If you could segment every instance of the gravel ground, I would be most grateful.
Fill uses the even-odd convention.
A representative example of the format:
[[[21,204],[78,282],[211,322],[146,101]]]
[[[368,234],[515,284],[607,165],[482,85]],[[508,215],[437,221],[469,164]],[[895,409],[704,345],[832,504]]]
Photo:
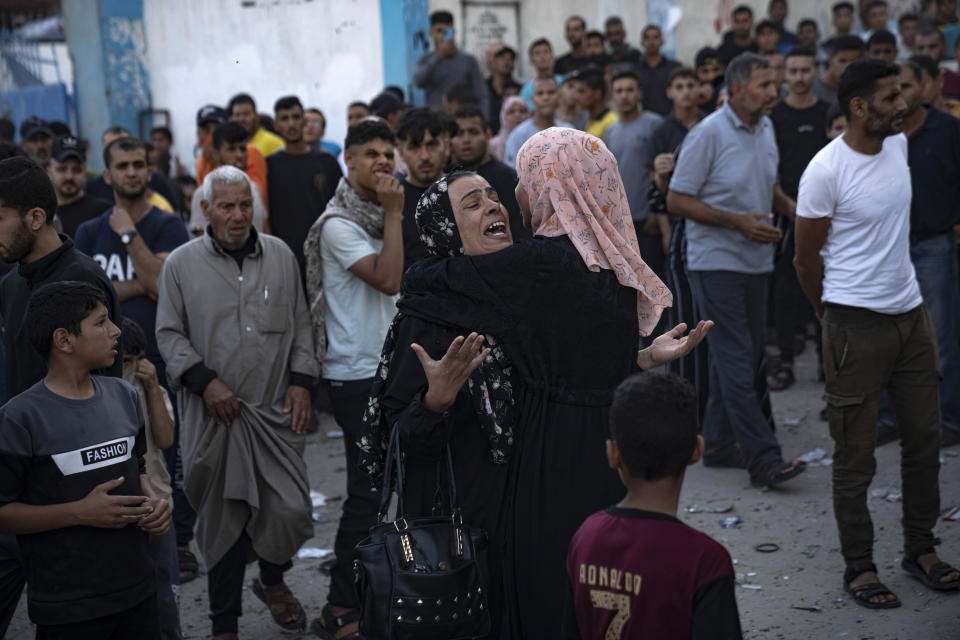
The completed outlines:
[[[813,466],[781,490],[763,492],[751,487],[744,471],[708,469],[699,464],[689,470],[681,500],[681,510],[696,505],[730,505],[731,511],[725,514],[680,512],[680,518],[723,543],[733,556],[738,577],[737,599],[746,639],[839,638],[885,640],[946,640],[960,637],[960,592],[940,594],[927,590],[900,570],[901,536],[899,523],[902,504],[894,500],[900,484],[898,446],[890,444],[877,449],[878,472],[871,488],[870,502],[877,538],[875,559],[882,579],[900,596],[905,606],[891,611],[872,611],[854,605],[842,590],[842,564],[832,512],[829,466]],[[810,344],[797,363],[797,385],[772,397],[784,456],[797,456],[817,448],[833,451],[826,424],[819,420],[822,387],[815,382],[815,356]],[[327,497],[327,504],[316,508],[315,536],[304,547],[332,549],[345,483],[342,440],[321,435],[335,428],[331,415],[324,414],[319,435],[310,436],[306,452],[312,487]],[[299,559],[287,576],[288,582],[305,607],[311,620],[318,616],[326,597],[328,577],[319,571],[319,559]],[[186,639],[208,638],[206,580],[202,577],[182,587],[181,615]],[[266,607],[246,588],[240,628],[242,638],[297,638],[299,634],[284,632],[271,623]],[[960,446],[942,450],[941,501],[944,508],[960,505]],[[941,556],[960,566],[960,523],[940,520],[934,532],[942,539]],[[6,637],[12,640],[33,638],[33,630],[26,617],[25,597]],[[743,521],[735,528],[721,528],[720,519],[738,515]],[[756,552],[755,545],[774,542],[780,550],[770,553]],[[248,565],[248,581],[255,575],[255,565]]]

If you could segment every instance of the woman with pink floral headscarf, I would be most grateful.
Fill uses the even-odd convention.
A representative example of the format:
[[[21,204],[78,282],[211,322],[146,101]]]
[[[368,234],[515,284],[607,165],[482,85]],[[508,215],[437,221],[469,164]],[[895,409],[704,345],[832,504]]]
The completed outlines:
[[[535,237],[512,244],[506,215],[496,193],[480,175],[460,172],[446,177],[425,192],[417,212],[418,227],[433,229],[439,239],[457,235],[460,256],[422,260],[405,274],[400,313],[497,338],[512,366],[510,373],[516,420],[509,485],[502,499],[504,528],[495,538],[503,541],[502,585],[508,600],[499,637],[560,637],[560,618],[557,614],[566,589],[564,561],[571,537],[585,517],[620,500],[624,491],[616,473],[608,468],[604,454],[613,389],[638,366],[648,368],[685,355],[703,338],[711,323],[702,323],[683,339],[684,324],[656,339],[651,347],[638,352],[639,338],[654,330],[663,309],[671,304],[672,295],[642,260],[616,160],[600,140],[576,129],[550,128],[533,135],[520,150],[517,162],[519,181],[517,195],[527,225]],[[428,381],[422,397],[426,404],[435,385],[444,388],[444,359],[423,361]]]

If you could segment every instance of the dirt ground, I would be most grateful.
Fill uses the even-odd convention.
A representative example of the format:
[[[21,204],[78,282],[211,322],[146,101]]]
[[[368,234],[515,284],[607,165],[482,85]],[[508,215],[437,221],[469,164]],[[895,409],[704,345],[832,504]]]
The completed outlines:
[[[699,464],[689,470],[681,499],[681,518],[724,544],[734,559],[739,585],[737,589],[739,609],[746,639],[844,638],[851,640],[937,640],[960,639],[960,592],[940,594],[927,590],[900,570],[902,503],[895,501],[900,482],[898,445],[889,444],[877,449],[878,472],[871,488],[870,502],[877,538],[875,559],[882,579],[900,596],[905,606],[891,611],[870,611],[853,604],[841,588],[842,564],[832,512],[829,466],[813,466],[782,490],[764,492],[750,487],[745,471],[708,469]],[[833,451],[826,424],[818,419],[822,389],[815,381],[815,356],[811,344],[797,362],[797,384],[787,391],[773,394],[779,439],[786,456],[797,456],[818,448]],[[327,504],[316,508],[315,537],[303,546],[313,549],[331,549],[345,489],[343,442],[322,435],[336,426],[327,413],[319,434],[310,436],[306,452],[312,487],[327,497]],[[318,616],[326,597],[328,577],[319,571],[320,559],[298,559],[286,579],[307,610],[310,620]],[[182,586],[181,615],[186,639],[208,638],[209,630],[205,577]],[[243,616],[240,620],[240,638],[298,638],[274,626],[265,607],[245,588]],[[942,450],[941,502],[944,509],[960,504],[960,446]],[[960,522],[939,521],[934,532],[942,539],[941,556],[960,566]],[[11,640],[33,638],[33,630],[27,619],[24,597],[7,637]],[[729,513],[689,513],[684,510],[695,505],[732,506]],[[720,519],[736,516],[743,520],[736,528],[721,528]],[[780,550],[763,554],[754,548],[763,543],[777,544]],[[254,575],[256,564],[248,566],[247,581]]]

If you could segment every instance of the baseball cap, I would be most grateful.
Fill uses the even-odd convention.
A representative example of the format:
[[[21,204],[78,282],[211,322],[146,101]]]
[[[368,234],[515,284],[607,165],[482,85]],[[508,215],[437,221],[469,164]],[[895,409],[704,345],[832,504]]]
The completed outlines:
[[[86,149],[86,143],[73,135],[64,135],[56,138],[53,143],[50,156],[60,163],[70,157],[78,158],[81,162],[85,161]]]
[[[43,119],[36,116],[31,116],[21,122],[20,129],[21,139],[29,139],[37,135],[44,134],[53,138],[53,133],[49,126]]]
[[[207,122],[215,122],[218,124],[226,123],[228,119],[226,111],[222,108],[215,105],[210,104],[202,107],[197,113],[197,126],[201,126]]]

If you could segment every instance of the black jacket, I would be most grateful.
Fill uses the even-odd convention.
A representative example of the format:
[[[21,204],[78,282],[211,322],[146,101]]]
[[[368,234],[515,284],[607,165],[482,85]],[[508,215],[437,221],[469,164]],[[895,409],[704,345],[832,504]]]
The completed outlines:
[[[6,390],[5,399],[9,399],[30,387],[45,376],[47,369],[46,360],[31,345],[24,331],[24,322],[28,300],[33,290],[47,283],[71,280],[87,282],[101,288],[109,301],[108,310],[112,321],[118,325],[121,317],[117,294],[111,282],[97,262],[75,249],[70,238],[61,234],[62,245],[46,256],[28,264],[21,263],[0,281],[0,311],[3,317],[6,354]],[[119,377],[122,373],[122,360],[119,354],[113,366],[97,373]]]

